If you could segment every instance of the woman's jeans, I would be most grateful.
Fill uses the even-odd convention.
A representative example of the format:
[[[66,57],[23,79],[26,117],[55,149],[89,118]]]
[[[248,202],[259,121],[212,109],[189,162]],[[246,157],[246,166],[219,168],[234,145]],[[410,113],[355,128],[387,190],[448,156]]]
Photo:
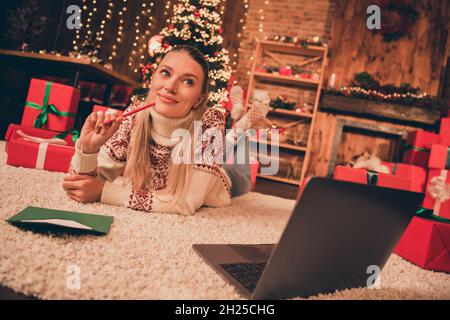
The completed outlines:
[[[251,191],[252,184],[251,179],[250,162],[248,154],[249,154],[249,141],[247,136],[243,133],[237,133],[237,142],[234,146],[234,144],[227,143],[226,148],[225,157],[232,153],[231,149],[234,149],[233,155],[234,159],[233,163],[229,164],[224,161],[223,167],[226,172],[230,178],[232,183],[231,192],[231,196],[234,197],[240,196]],[[238,157],[238,153],[240,155],[245,155],[242,157]],[[241,159],[240,163],[237,162]]]

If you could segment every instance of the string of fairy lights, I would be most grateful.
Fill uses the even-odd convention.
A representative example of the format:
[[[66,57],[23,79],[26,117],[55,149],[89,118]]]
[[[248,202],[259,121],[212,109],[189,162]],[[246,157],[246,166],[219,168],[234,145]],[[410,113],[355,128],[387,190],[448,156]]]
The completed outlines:
[[[165,18],[167,18],[166,21],[168,23],[170,23],[170,18],[168,18],[169,14],[170,14],[171,2],[172,1],[168,0],[166,4],[164,13],[163,13]]]
[[[258,27],[258,31],[261,36],[263,35],[264,40],[268,39],[267,35],[264,35],[265,32],[264,29],[264,22],[265,18],[264,13],[264,7],[268,6],[270,4],[269,0],[265,0],[263,5],[258,11],[258,21],[259,19]],[[253,52],[251,58],[250,56],[250,61],[253,62],[255,58],[254,54]],[[255,38],[255,42],[261,39],[260,36],[256,35]],[[249,69],[247,72],[248,77],[251,73],[251,72]],[[245,26],[243,28],[245,31]]]
[[[96,0],[92,0],[92,9],[90,13],[89,11],[87,22],[86,29],[87,27],[87,35],[88,35],[86,40],[93,36],[93,34],[90,28],[90,24],[92,23],[92,18],[95,13],[96,11],[97,13],[97,8],[96,6],[97,2]],[[96,46],[94,46],[93,56],[97,56],[97,52],[95,49]],[[98,37],[95,37],[94,43],[98,41]]]
[[[88,16],[86,20],[86,25],[84,25],[82,21],[80,24],[81,29],[76,29],[75,38],[73,42],[74,47],[73,47],[75,51],[78,51],[78,49],[82,49],[86,47],[88,43],[89,36],[90,36],[92,32],[90,28],[90,25],[93,13],[94,7],[96,10],[95,3],[96,5],[96,0],[91,3],[94,5],[89,12],[88,10],[88,6],[86,4],[87,0],[83,0],[82,3],[82,11],[88,13]],[[81,30],[85,31],[83,40],[80,44],[81,38]]]
[[[104,43],[105,33],[110,31],[106,30],[112,22],[117,21],[114,31],[116,36],[113,36],[109,56],[102,62],[111,66],[114,60],[118,56],[118,51],[123,44],[125,35],[124,24],[131,17],[126,17],[128,0],[122,0],[115,4],[112,0],[108,1],[106,8],[106,15],[102,16],[98,8],[97,0],[82,0],[82,17],[87,17],[80,22],[81,28],[75,30],[75,38],[73,41],[73,49],[79,56],[86,55],[94,60],[98,60],[97,56]],[[151,30],[154,25],[153,9],[156,7],[153,1],[142,0],[140,7],[132,22],[133,30],[127,37],[131,37],[132,44],[130,53],[128,59],[128,65],[135,74],[139,71],[139,65],[146,60],[147,42],[151,34]],[[237,49],[230,58],[233,73],[236,73],[238,58],[242,50],[241,45],[241,40],[246,30],[245,22],[248,14],[249,4],[249,0],[243,0],[244,12],[244,16],[239,19],[239,26],[237,36],[239,45]],[[264,7],[269,4],[269,0],[266,0],[263,7],[258,10],[259,15],[258,22],[258,34],[264,34]],[[167,0],[163,9],[163,18],[170,24],[171,8],[176,1]],[[220,0],[219,12],[222,19],[224,14],[227,0]],[[94,16],[100,17],[97,31],[93,31]],[[88,52],[84,49],[90,45]],[[253,61],[253,56],[249,59]]]
[[[97,52],[99,52],[101,47],[102,42],[105,31],[106,23],[112,20],[114,5],[113,1],[108,3],[107,13],[105,18],[101,20],[100,25],[99,32],[98,30],[97,35],[96,39],[97,41],[96,48],[95,46]]]
[[[147,46],[147,41],[151,33],[150,30],[152,28],[154,19],[152,15],[152,11],[154,7],[153,1],[147,4],[144,0],[141,4],[140,12],[136,15],[133,23],[135,28],[134,33],[134,37],[132,50],[128,60],[128,66],[133,68],[133,72],[136,73],[138,72],[138,68],[136,66],[143,62],[145,58],[145,54]],[[138,57],[136,60],[136,55]]]
[[[124,35],[124,26],[123,28],[125,18],[125,14],[127,10],[126,3],[127,5],[127,0],[122,0],[121,7],[118,13],[119,24],[117,30],[117,36],[114,38],[111,50],[111,53],[108,57],[108,62],[110,62],[111,63],[113,59],[117,56],[117,51],[118,47],[122,44],[122,39]]]
[[[81,30],[87,30],[82,21],[80,23],[80,28],[78,28],[76,29],[75,40],[73,40],[73,49],[77,52],[80,48]],[[87,0],[82,0],[82,9],[83,11],[87,10],[86,1]],[[86,34],[85,37],[86,39]],[[90,22],[90,19],[89,20]]]
[[[244,0],[243,2],[244,6],[244,17],[241,17],[239,21],[239,32],[237,33],[238,43],[239,45],[237,49],[237,52],[234,53],[232,57],[232,69],[233,69],[232,73],[235,74],[237,73],[237,67],[238,57],[242,49],[240,45],[241,43],[242,35],[246,28],[245,26],[245,22],[247,18],[248,12],[248,0]],[[237,84],[237,81],[235,79],[234,84]]]
[[[228,0],[221,0],[221,3],[219,12],[221,17],[223,17],[223,16],[225,9],[226,1]]]
[[[100,50],[102,43],[107,23],[112,20],[112,9],[114,6],[114,2],[109,2],[107,12],[106,19],[102,19],[100,23],[98,31],[94,33],[92,30],[93,18],[96,13],[98,15],[97,0],[92,0],[92,6],[88,7],[87,0],[82,0],[82,12],[87,13],[86,23],[84,26],[82,22],[80,24],[81,29],[76,29],[75,39],[73,41],[73,48],[81,57],[82,53],[83,53],[90,57],[95,63],[98,59],[97,56]],[[86,47],[90,45],[92,46],[92,50],[88,52],[84,52]],[[85,30],[83,41],[80,43],[82,37],[81,30]]]

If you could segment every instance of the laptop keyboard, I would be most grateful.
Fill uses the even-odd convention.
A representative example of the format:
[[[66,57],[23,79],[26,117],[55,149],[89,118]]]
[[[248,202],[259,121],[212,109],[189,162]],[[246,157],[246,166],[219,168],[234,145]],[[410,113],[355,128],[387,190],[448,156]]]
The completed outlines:
[[[249,291],[252,292],[254,291],[259,280],[266,265],[266,261],[261,263],[241,263],[223,264],[219,265],[226,271]]]

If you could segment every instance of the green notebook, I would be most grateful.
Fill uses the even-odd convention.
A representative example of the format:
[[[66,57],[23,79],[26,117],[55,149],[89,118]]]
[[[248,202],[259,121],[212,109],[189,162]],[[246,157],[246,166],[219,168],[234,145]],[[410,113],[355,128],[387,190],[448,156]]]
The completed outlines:
[[[20,227],[46,226],[47,229],[81,231],[91,233],[107,234],[113,221],[113,217],[109,216],[97,215],[66,211],[56,210],[29,206],[12,217],[7,220],[9,222]]]

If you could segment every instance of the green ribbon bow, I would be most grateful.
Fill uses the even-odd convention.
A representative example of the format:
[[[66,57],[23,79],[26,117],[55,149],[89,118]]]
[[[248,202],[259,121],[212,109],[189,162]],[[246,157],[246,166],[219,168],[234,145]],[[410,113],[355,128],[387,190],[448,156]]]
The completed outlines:
[[[70,133],[72,136],[72,140],[74,144],[75,144],[79,137],[79,131],[74,129],[70,132],[64,132],[59,134],[54,137],[56,138],[63,139],[69,135]]]
[[[376,186],[378,182],[378,172],[373,171],[369,170],[367,170],[367,184],[369,185]]]
[[[395,162],[392,170],[392,173],[391,174],[395,175],[397,170],[398,164],[396,163]]]
[[[43,100],[42,105],[40,105],[30,101],[26,101],[25,107],[35,108],[42,111],[36,118],[34,122],[34,127],[38,128],[42,128],[42,126],[46,124],[48,120],[48,114],[53,114],[58,116],[69,117],[75,117],[76,115],[72,113],[57,110],[56,106],[52,104],[48,104],[51,88],[52,82],[47,81]]]
[[[440,222],[446,223],[450,223],[450,219],[443,218],[439,216],[433,215],[433,210],[422,208],[424,207],[422,207],[418,209],[415,214],[420,217],[433,220]]]

